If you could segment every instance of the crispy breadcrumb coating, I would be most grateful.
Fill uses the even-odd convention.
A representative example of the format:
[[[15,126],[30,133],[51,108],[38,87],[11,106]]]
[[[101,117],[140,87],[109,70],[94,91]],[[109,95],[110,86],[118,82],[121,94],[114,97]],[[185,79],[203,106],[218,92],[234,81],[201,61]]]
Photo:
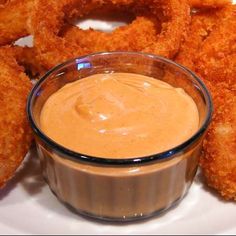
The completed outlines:
[[[32,11],[34,0],[20,0],[22,1],[14,0],[9,0],[1,7],[0,8],[0,45],[4,45],[9,44],[13,42],[22,37],[29,35],[31,31],[31,19],[30,15]]]
[[[0,131],[0,187],[3,187],[6,183],[14,174],[16,170],[24,158],[29,149],[32,139],[31,131],[26,116],[26,99],[31,88],[31,84],[29,78],[24,73],[23,69],[19,66],[14,58],[13,53],[7,48],[0,48],[0,66],[1,70],[0,79]]]
[[[180,49],[175,59],[178,63],[182,64],[192,70],[195,70],[196,63],[195,63],[198,59],[199,53],[201,52],[204,41],[206,40],[218,23],[220,23],[221,18],[225,16],[227,13],[225,9],[206,9],[208,10],[204,10],[194,13],[191,18],[191,22],[189,27],[184,41],[181,45]]]
[[[101,8],[112,5],[113,7],[132,9],[134,9],[135,14],[138,7],[138,12],[150,12],[151,16],[155,15],[158,19],[162,18],[161,27],[161,32],[156,35],[155,40],[149,43],[150,39],[147,39],[148,36],[140,35],[143,33],[150,33],[151,39],[153,33],[145,30],[145,22],[141,24],[143,28],[131,29],[128,35],[126,33],[128,32],[127,27],[116,30],[115,35],[106,45],[107,49],[114,51],[113,46],[119,43],[121,49],[126,50],[129,44],[133,46],[133,51],[139,51],[140,45],[144,43],[141,51],[161,55],[172,59],[178,51],[190,20],[190,8],[186,0],[171,0],[167,1],[163,0],[141,0],[137,1],[131,0],[92,0],[88,1],[76,0],[61,0],[59,4],[56,0],[49,1],[43,0],[36,0],[35,9],[32,20],[33,24],[35,41],[35,45],[38,54],[41,58],[41,63],[47,68],[49,68],[68,59],[88,53],[89,46],[95,44],[97,40],[103,44],[103,40],[96,39],[96,41],[89,44],[85,48],[80,44],[80,40],[75,41],[73,40],[68,40],[59,34],[65,23],[65,19],[71,15],[85,15],[91,12],[91,8],[93,9]],[[91,33],[94,39],[94,32],[90,30],[90,35]],[[103,34],[96,32],[98,37]],[[78,8],[71,8],[70,6],[74,7],[78,4]],[[140,42],[138,36],[142,36]],[[137,50],[135,47],[137,42]]]
[[[101,32],[96,31],[92,29],[83,30],[75,26],[69,26],[65,32],[63,36],[66,40],[80,44],[83,48],[87,48],[88,52],[91,53],[105,51],[139,51],[143,50],[145,46],[151,44],[156,40],[156,36],[159,32],[161,27],[156,18],[150,17],[140,16],[135,19],[129,26],[123,26],[116,29],[111,33]]]
[[[176,60],[196,72],[204,80],[212,94],[215,110],[212,123],[205,139],[203,147],[204,152],[200,162],[207,184],[218,191],[226,200],[236,200],[236,30],[236,19],[235,6],[230,6],[223,9],[208,10],[203,12],[199,12],[194,16],[186,39],[181,48]]]
[[[204,152],[200,162],[207,184],[217,190],[225,199],[230,200],[236,200],[236,90],[231,90],[227,84],[224,83],[222,84],[208,86],[212,92],[215,109],[213,120],[205,140],[204,143]]]
[[[227,9],[227,14],[222,18],[210,35],[204,42],[201,48],[201,52],[199,53],[198,58],[196,62],[196,72],[200,74],[204,78],[214,83],[218,83],[225,82],[231,86],[236,87],[236,7],[235,5]]]
[[[188,0],[190,5],[192,6],[190,7],[201,8],[219,8],[223,7],[232,3],[232,1],[230,0]]]

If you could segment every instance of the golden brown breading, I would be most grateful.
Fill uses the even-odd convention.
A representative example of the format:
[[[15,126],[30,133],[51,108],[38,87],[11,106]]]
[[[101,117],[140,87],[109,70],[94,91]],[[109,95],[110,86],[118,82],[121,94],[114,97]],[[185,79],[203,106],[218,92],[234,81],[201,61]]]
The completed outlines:
[[[0,7],[4,7],[4,5],[10,0],[0,0]]]
[[[92,29],[87,30],[83,30],[77,27],[73,26],[68,27],[62,36],[67,40],[76,43],[87,49],[89,53],[105,51],[141,51],[147,45],[151,44],[156,40],[156,36],[159,32],[161,27],[156,18],[150,17],[140,16],[135,19],[129,26],[125,26],[117,28],[111,33],[99,32]]]
[[[215,110],[213,120],[208,133],[204,142],[204,152],[200,162],[207,184],[215,189],[226,199],[232,199],[236,200],[236,126],[236,46],[236,30],[235,32],[236,22],[235,7],[230,6],[220,10],[217,9],[198,13],[194,15],[186,41],[183,44],[176,60],[196,72],[205,82],[212,93]]]
[[[202,44],[212,31],[217,24],[220,23],[220,19],[225,15],[225,9],[209,9],[201,11],[200,11],[192,15],[191,23],[184,41],[181,45],[180,49],[176,58],[175,59],[178,63],[182,64],[190,69],[195,70],[195,62],[198,58],[198,56],[201,51]]]
[[[204,78],[214,83],[218,83],[225,82],[234,87],[236,83],[236,29],[236,7],[235,5],[227,9],[227,14],[223,17],[222,17],[214,30],[202,45],[201,51],[198,56],[196,63],[196,71]]]
[[[23,66],[27,74],[29,74],[35,79],[40,76],[41,76],[46,73],[47,70],[41,65],[39,60],[38,57],[38,56],[34,47],[28,47],[12,46],[11,48],[12,52],[18,63],[18,64]]]
[[[203,156],[200,161],[201,166],[206,179],[207,184],[217,190],[225,199],[229,200],[231,199],[236,200],[236,90],[230,90],[227,84],[218,84],[217,87],[214,83],[214,86],[209,86],[212,92],[215,109],[213,120],[204,143],[204,152]]]
[[[12,51],[8,48],[0,48],[0,66],[1,70],[0,79],[0,150],[0,187],[3,187],[7,181],[11,178],[27,153],[32,140],[31,132],[28,123],[26,116],[26,100],[31,87],[30,81],[23,71],[23,70],[17,63],[13,56]]]
[[[190,7],[201,8],[218,8],[223,7],[230,4],[233,1],[229,0],[188,0],[190,5],[192,6]]]
[[[49,68],[68,59],[88,53],[88,50],[80,45],[64,38],[60,36],[60,31],[67,17],[71,15],[70,6],[78,5],[78,10],[82,11],[84,8],[86,13],[86,9],[90,6],[96,9],[108,5],[113,5],[113,7],[121,7],[129,9],[133,9],[133,7],[147,11],[157,16],[161,15],[162,23],[161,32],[157,35],[156,40],[152,43],[144,46],[142,51],[160,55],[171,58],[178,52],[182,39],[190,20],[190,10],[189,6],[185,0],[171,0],[167,1],[163,0],[142,0],[138,1],[130,0],[93,0],[89,1],[71,0],[56,1],[36,0],[35,9],[33,16],[33,24],[35,41],[35,46],[41,59],[41,63],[47,68]],[[128,41],[133,43],[138,41],[137,36],[138,35],[132,34]],[[127,39],[126,35],[123,35],[123,37],[119,37],[119,41],[124,43]],[[72,12],[77,12],[77,10],[72,7]],[[110,44],[114,45],[111,40]]]
[[[0,45],[4,45],[9,44],[15,41],[20,38],[30,34],[31,30],[31,24],[30,15],[32,11],[34,0],[20,0],[22,1],[15,0],[11,0],[6,2],[6,4],[2,7],[0,7]]]

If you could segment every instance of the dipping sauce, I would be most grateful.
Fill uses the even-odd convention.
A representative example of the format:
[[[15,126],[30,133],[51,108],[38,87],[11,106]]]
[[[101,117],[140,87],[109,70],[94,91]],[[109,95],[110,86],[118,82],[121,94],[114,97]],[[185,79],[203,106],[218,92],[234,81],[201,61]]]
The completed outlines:
[[[199,160],[202,152],[202,144],[212,113],[212,107],[209,93],[198,77],[178,64],[157,56],[133,52],[106,52],[89,55],[71,60],[53,69],[42,78],[35,86],[30,94],[27,108],[29,120],[34,131],[37,149],[44,177],[53,193],[64,203],[78,213],[97,219],[121,222],[147,218],[159,214],[180,202],[187,193],[197,172]]]
[[[40,117],[40,125],[43,132],[49,137],[58,143],[67,148],[77,152],[93,156],[115,158],[124,158],[146,156],[162,152],[172,148],[182,143],[191,137],[199,129],[199,115],[197,107],[192,98],[182,89],[173,87],[165,82],[149,77],[141,75],[129,73],[112,73],[108,74],[96,74],[66,85],[50,96],[44,105]]]

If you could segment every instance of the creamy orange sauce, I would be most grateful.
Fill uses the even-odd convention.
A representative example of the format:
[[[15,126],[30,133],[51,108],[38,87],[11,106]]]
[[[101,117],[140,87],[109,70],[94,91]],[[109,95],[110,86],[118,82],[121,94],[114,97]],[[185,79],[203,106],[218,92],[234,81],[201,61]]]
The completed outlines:
[[[199,115],[197,107],[193,99],[180,88],[175,88],[168,84],[159,80],[150,77],[128,73],[113,73],[109,74],[97,74],[66,85],[55,93],[51,95],[44,105],[40,118],[40,125],[43,132],[56,142],[67,148],[81,153],[99,157],[120,158],[139,157],[162,152],[172,148],[182,143],[192,136],[197,130],[199,126]]]

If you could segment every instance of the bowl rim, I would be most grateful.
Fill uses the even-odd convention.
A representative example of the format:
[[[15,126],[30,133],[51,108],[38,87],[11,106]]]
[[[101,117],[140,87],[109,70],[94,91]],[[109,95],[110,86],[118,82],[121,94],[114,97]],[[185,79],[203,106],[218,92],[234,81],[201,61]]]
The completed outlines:
[[[74,161],[81,161],[89,163],[100,164],[117,165],[140,164],[156,161],[163,161],[167,159],[169,160],[176,157],[176,155],[182,152],[188,148],[192,144],[196,141],[204,134],[208,127],[211,121],[213,112],[213,104],[211,95],[203,81],[193,72],[189,69],[169,59],[156,55],[147,53],[139,52],[135,52],[118,51],[114,52],[104,52],[94,53],[70,59],[54,67],[47,72],[33,87],[28,97],[27,102],[26,108],[27,112],[27,117],[32,128],[37,137],[39,137],[45,144],[50,146],[53,150],[53,152],[58,153],[61,158],[68,159]],[[51,74],[72,63],[89,58],[98,56],[123,55],[123,54],[141,56],[147,57],[151,59],[163,62],[176,67],[182,70],[186,73],[190,75],[198,84],[200,88],[202,94],[206,103],[206,116],[201,126],[191,137],[181,144],[163,152],[145,156],[138,157],[124,158],[113,158],[97,157],[84,154],[71,150],[59,144],[46,135],[36,124],[33,114],[32,109],[33,102],[38,89],[40,88],[41,84],[43,84]]]

